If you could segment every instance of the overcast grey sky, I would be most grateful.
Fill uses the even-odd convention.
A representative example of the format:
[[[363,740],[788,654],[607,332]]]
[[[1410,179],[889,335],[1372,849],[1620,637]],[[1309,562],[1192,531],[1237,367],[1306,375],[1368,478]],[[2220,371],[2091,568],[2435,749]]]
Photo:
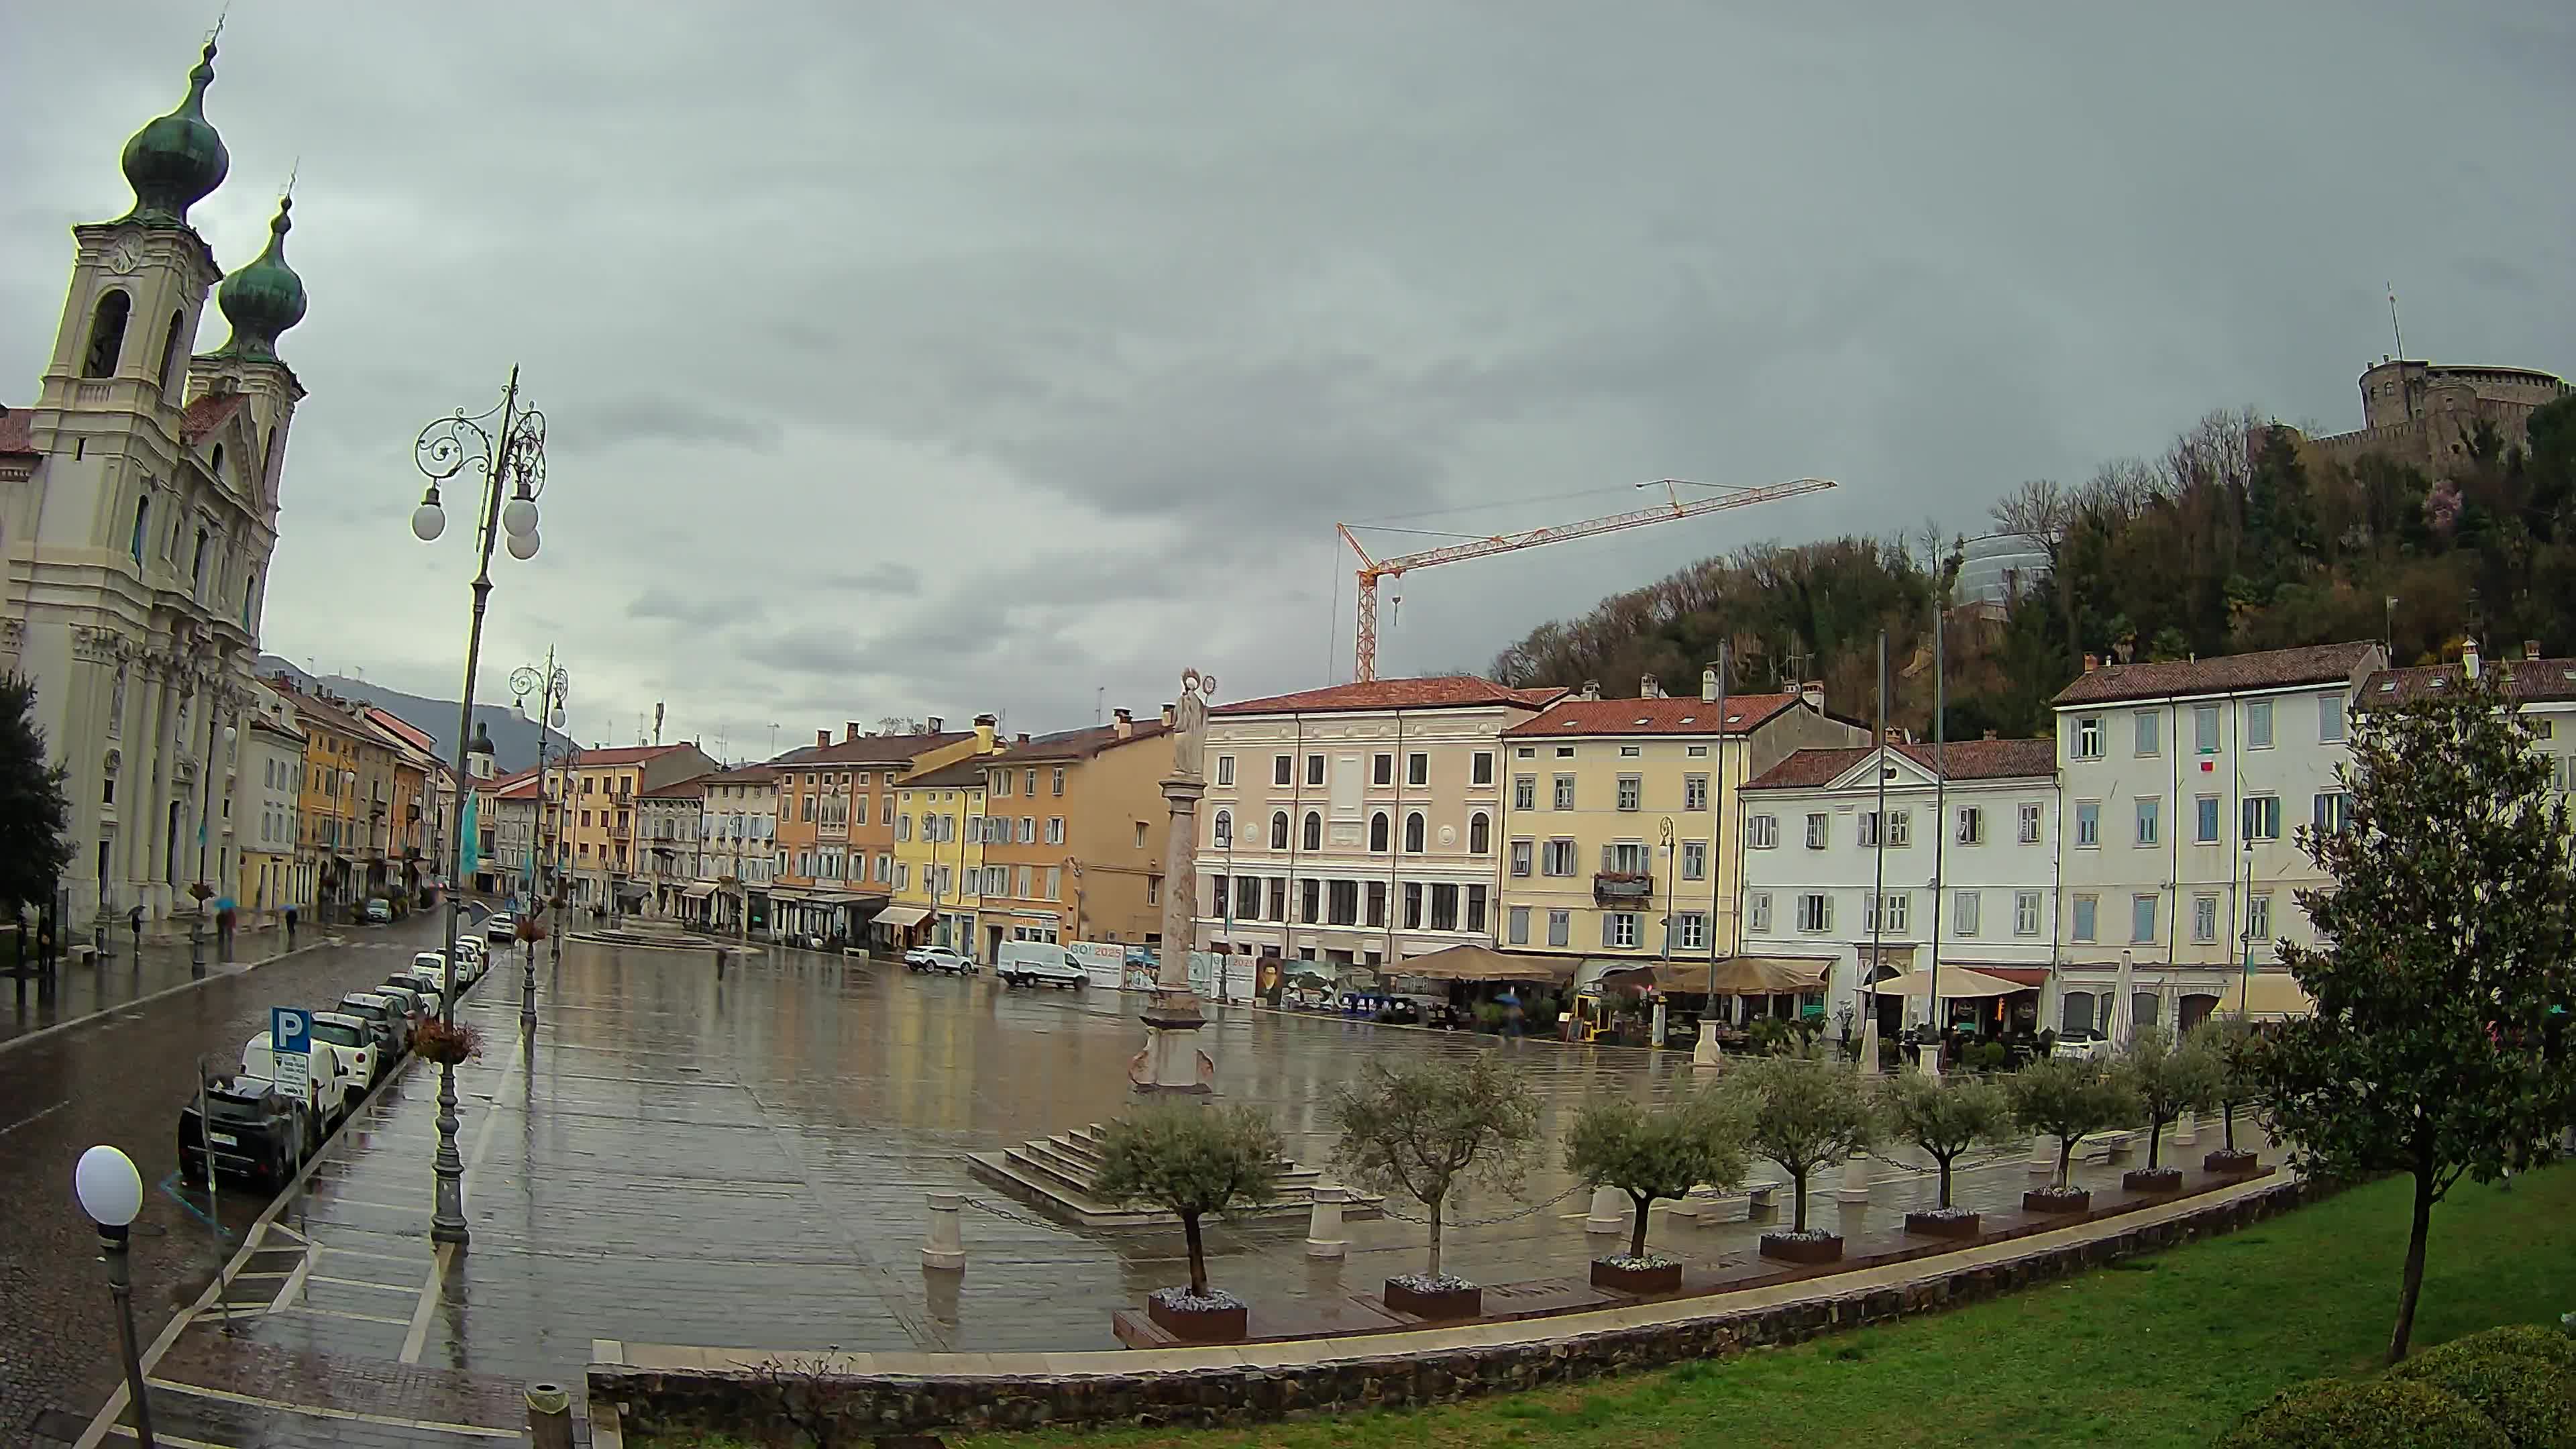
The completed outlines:
[[[2566,371],[2576,279],[2576,9],[2564,2],[2033,4],[1108,3],[362,4],[235,0],[208,109],[233,155],[230,181],[194,215],[227,268],[254,256],[279,186],[300,161],[291,252],[312,308],[281,349],[311,391],[292,438],[264,642],[280,654],[434,695],[457,687],[469,572],[462,522],[436,547],[410,541],[413,434],[437,413],[490,405],[514,361],[553,425],[542,556],[497,563],[484,692],[555,641],[575,679],[575,733],[621,743],[659,699],[674,731],[755,754],[848,719],[1003,710],[1011,730],[1088,724],[1097,699],[1151,709],[1194,664],[1237,698],[1346,676],[1351,588],[1334,521],[1597,489],[1598,494],[1416,522],[1501,530],[1624,508],[1633,480],[1839,478],[1840,493],[1413,575],[1382,649],[1382,673],[1480,665],[1534,624],[1743,541],[1905,527],[1929,515],[1972,532],[2001,488],[2157,447],[2208,408],[2245,404],[2336,431],[2358,424],[2357,371],[2392,348],[2383,286],[2397,284],[2412,353]],[[59,317],[74,223],[122,214],[121,144],[176,101],[215,4],[10,5],[0,45],[0,402],[30,402]]]

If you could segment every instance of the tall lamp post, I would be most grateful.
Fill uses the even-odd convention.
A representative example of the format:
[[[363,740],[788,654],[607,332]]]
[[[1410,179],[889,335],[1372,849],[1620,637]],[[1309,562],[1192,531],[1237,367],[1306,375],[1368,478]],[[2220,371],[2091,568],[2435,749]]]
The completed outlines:
[[[216,747],[219,743],[229,746],[237,737],[236,728],[225,724],[218,731],[211,716],[209,726],[209,745],[201,771],[201,795],[197,834],[199,851],[195,880],[196,884],[205,884],[211,802],[211,784],[216,765]],[[205,964],[203,929],[209,895],[198,899],[196,912],[191,925],[191,972],[201,972]]]
[[[100,1145],[89,1148],[76,1164],[74,1185],[77,1201],[98,1227],[111,1295],[115,1303],[127,1388],[133,1411],[132,1426],[138,1443],[146,1449],[155,1444],[131,1303],[128,1240],[130,1226],[140,1210],[143,1192],[139,1174],[132,1160],[114,1146]]]
[[[555,651],[550,647],[544,670],[524,666],[512,672],[509,685],[522,704],[531,693],[540,696],[539,721],[540,725],[538,834],[542,842],[548,800],[545,785],[546,731],[561,726],[564,720],[564,702],[569,692],[568,672],[555,664]],[[523,988],[521,1020],[523,1033],[533,1033],[536,1019],[534,965],[535,946],[532,940],[522,946]],[[532,853],[531,909],[535,906]],[[555,948],[559,961],[560,943]]]
[[[513,368],[499,408],[470,417],[461,411],[428,424],[415,439],[415,464],[430,481],[410,523],[415,536],[425,543],[437,540],[446,525],[438,485],[468,471],[481,474],[482,495],[476,517],[477,572],[474,578],[454,764],[458,778],[466,777],[482,633],[492,581],[490,571],[493,548],[506,533],[509,555],[524,561],[539,550],[537,498],[544,488],[544,414],[519,404],[517,368]],[[453,1062],[441,1062],[437,1124],[439,1139],[434,1160],[436,1189],[431,1240],[463,1246],[470,1239],[462,1205],[463,1165],[456,1138],[458,1126]],[[452,891],[448,895],[441,1008],[442,1020],[452,1026],[455,1000],[455,941],[460,923],[461,898]],[[448,865],[453,873],[462,874],[462,841]]]

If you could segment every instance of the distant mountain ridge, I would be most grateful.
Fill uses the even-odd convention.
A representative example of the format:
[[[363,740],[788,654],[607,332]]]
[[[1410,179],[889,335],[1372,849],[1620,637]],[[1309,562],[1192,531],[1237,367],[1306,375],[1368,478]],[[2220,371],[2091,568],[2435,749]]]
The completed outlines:
[[[284,674],[309,691],[318,686],[344,699],[376,705],[435,739],[440,760],[453,762],[458,702],[414,695],[362,680],[331,674],[314,675],[279,657],[262,654],[256,668],[263,679]],[[505,774],[527,770],[535,766],[542,739],[558,750],[571,743],[570,737],[558,731],[544,729],[509,705],[478,705],[474,717],[492,739],[498,769]]]

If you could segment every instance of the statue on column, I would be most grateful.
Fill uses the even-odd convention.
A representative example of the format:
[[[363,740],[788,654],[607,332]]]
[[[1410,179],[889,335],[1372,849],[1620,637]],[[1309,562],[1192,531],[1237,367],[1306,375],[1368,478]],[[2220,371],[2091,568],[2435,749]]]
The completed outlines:
[[[1140,1092],[1208,1093],[1214,1090],[1214,1060],[1198,1046],[1197,1030],[1205,1023],[1189,978],[1189,959],[1195,943],[1197,826],[1196,807],[1206,788],[1201,767],[1209,699],[1215,686],[1215,676],[1187,669],[1173,711],[1174,773],[1160,783],[1171,815],[1164,868],[1163,914],[1157,975],[1151,1002],[1142,1018],[1148,1032],[1146,1046],[1130,1061],[1130,1083]]]

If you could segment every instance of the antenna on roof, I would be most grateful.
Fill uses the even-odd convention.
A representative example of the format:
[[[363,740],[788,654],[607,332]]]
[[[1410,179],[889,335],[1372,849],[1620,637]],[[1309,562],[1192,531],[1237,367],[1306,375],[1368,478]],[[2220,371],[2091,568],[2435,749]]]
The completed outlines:
[[[2402,329],[2399,324],[2399,316],[2397,300],[2392,281],[2388,286],[2388,298],[2391,312],[2392,332],[2397,350],[2397,358],[2402,361],[2406,355],[2402,339]]]

